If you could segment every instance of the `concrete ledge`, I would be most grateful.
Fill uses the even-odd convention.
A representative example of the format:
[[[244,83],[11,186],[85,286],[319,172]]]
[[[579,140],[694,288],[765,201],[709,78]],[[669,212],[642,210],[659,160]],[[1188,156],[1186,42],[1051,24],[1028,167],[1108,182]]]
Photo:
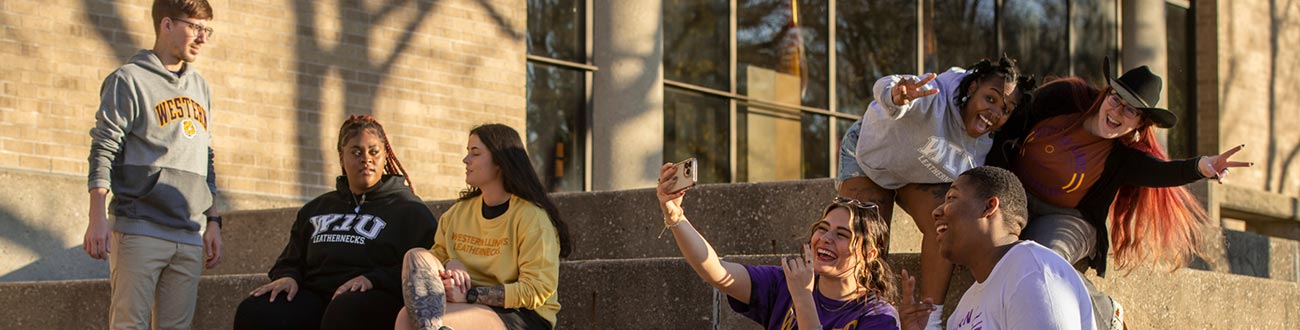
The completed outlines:
[[[702,185],[688,193],[686,200],[687,215],[695,227],[708,238],[720,254],[771,254],[797,251],[807,227],[835,195],[832,181],[827,179],[782,182]],[[656,239],[662,228],[661,215],[652,189],[626,191],[562,193],[553,196],[570,229],[575,249],[569,260],[675,257],[680,255],[670,236]],[[298,208],[230,212],[225,215],[226,221],[223,230],[225,261],[209,274],[238,274],[267,272],[287,242],[288,234]],[[921,236],[916,227],[901,209],[896,209],[891,248],[893,252],[919,252]],[[441,214],[451,205],[453,200],[427,202],[434,214]]]
[[[685,203],[690,221],[710,242],[720,255],[753,255],[791,253],[797,251],[807,227],[835,194],[831,179],[785,182],[703,185],[689,192]],[[554,198],[572,232],[575,249],[570,261],[639,258],[667,258],[680,256],[670,234],[655,239],[662,228],[659,211],[652,189],[626,191],[567,193],[556,194]],[[228,212],[223,235],[226,246],[223,264],[205,274],[233,274],[266,273],[286,243],[297,208]],[[1273,238],[1245,232],[1225,231],[1223,235],[1204,248],[1211,262],[1198,264],[1199,269],[1236,274],[1296,281],[1300,252],[1295,241]],[[891,234],[891,253],[919,253],[921,236],[914,223],[901,209],[896,209]],[[441,214],[453,203],[448,200],[427,203],[435,214]]]
[[[109,304],[109,287],[107,279],[87,280],[32,282],[16,282],[0,284],[0,306],[5,306],[4,317],[0,319],[0,329],[107,329]],[[234,275],[230,276],[204,276],[200,285],[193,329],[229,329],[232,324],[235,308],[248,292],[267,281],[265,275]]]
[[[26,187],[10,193],[0,195],[0,256],[0,282],[105,278],[109,275],[107,262],[90,259],[81,248],[88,219],[89,196],[87,192],[85,175],[69,175],[0,168],[0,182],[5,182],[8,187]],[[231,192],[224,192],[218,200],[223,209],[255,209],[301,205],[301,201],[289,198]]]
[[[1125,320],[1132,329],[1300,329],[1300,284],[1198,270],[1184,269],[1172,272],[1140,268],[1127,276],[1118,273],[1105,279],[1088,276],[1099,289],[1111,295],[1123,305],[1128,316]]]
[[[1223,216],[1251,221],[1277,221],[1300,222],[1300,201],[1295,197],[1231,185],[1222,185],[1222,198],[1221,205]]]
[[[732,312],[723,297],[704,284],[681,258],[646,258],[640,259],[565,261],[561,267],[559,329],[760,329],[755,323]],[[1126,307],[1129,325],[1136,329],[1183,328],[1249,328],[1300,329],[1300,284],[1187,269],[1171,272],[1140,269],[1125,277],[1117,274],[1105,279],[1088,276],[1099,288],[1115,297]],[[0,329],[104,329],[107,321],[108,283],[100,280],[0,283],[0,306],[7,306],[0,320]],[[205,276],[201,282],[194,329],[228,329],[232,323],[235,309],[249,291],[268,281],[262,274],[239,275]],[[948,304],[955,304],[972,281],[967,271],[958,268],[948,295]],[[919,272],[919,255],[910,253],[893,255],[890,259],[895,271]],[[773,255],[728,256],[726,260],[747,264],[775,264],[780,257]]]

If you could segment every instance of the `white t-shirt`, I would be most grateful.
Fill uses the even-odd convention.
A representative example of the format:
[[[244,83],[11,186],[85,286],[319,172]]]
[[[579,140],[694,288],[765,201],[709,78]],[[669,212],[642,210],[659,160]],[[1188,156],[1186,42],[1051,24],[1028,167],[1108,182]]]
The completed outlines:
[[[997,263],[987,279],[982,283],[976,282],[965,292],[956,308],[947,321],[947,330],[981,329],[986,330],[1009,329],[1069,329],[1092,330],[1095,326],[1091,302],[1081,276],[1064,259],[1053,251],[1032,241],[1022,241],[1014,245]]]

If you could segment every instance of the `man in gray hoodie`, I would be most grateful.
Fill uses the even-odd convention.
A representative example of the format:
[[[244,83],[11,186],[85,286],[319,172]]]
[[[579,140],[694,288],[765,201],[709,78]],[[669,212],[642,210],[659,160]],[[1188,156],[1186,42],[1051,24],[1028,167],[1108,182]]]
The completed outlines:
[[[93,259],[109,259],[111,288],[110,325],[111,329],[149,329],[152,320],[155,329],[188,329],[193,318],[200,273],[204,267],[213,268],[221,259],[220,218],[212,205],[216,191],[209,121],[211,105],[209,85],[191,65],[214,32],[208,25],[213,16],[211,7],[206,0],[155,0],[151,9],[156,38],[153,49],[141,51],[105,79],[101,88],[101,102],[91,134],[88,183],[90,198],[89,220],[83,247]],[[104,200],[111,189],[113,222],[108,221]]]

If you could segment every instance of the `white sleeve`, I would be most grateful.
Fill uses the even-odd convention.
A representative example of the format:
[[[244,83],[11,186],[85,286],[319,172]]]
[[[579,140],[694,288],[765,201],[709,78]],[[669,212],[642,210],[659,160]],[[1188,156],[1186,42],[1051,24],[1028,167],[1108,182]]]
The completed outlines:
[[[1004,299],[1003,318],[1008,329],[1062,329],[1093,330],[1091,319],[1090,304],[1079,300],[1089,298],[1085,296],[1080,297],[1068,280],[1052,274],[1045,274],[1041,269],[1024,275],[1016,285],[1009,289],[1010,293]],[[1083,320],[1084,308],[1088,308],[1086,315],[1090,320]]]

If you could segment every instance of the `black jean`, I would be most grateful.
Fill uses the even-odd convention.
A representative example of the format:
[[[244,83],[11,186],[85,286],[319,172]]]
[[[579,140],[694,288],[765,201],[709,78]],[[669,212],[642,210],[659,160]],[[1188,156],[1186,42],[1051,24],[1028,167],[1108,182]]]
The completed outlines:
[[[398,312],[404,306],[400,296],[380,290],[369,290],[365,292],[347,292],[330,301],[331,292],[324,293],[300,290],[292,301],[287,301],[287,293],[282,293],[272,302],[268,302],[269,296],[248,297],[238,307],[234,322],[234,330],[286,329],[392,329]]]

